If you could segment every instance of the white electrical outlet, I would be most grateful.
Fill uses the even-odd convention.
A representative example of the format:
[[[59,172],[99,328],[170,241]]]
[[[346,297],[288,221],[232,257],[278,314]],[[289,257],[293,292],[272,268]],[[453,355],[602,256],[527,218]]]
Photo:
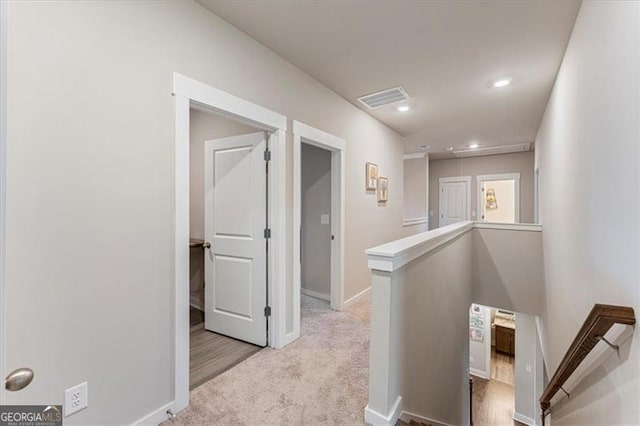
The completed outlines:
[[[532,366],[527,364],[525,367],[526,372],[528,373],[532,373]]]
[[[88,405],[88,382],[84,382],[80,384],[69,389],[65,390],[64,405],[64,411],[65,417],[69,416],[87,407]]]
[[[470,363],[474,363],[474,358],[472,357],[469,358]]]

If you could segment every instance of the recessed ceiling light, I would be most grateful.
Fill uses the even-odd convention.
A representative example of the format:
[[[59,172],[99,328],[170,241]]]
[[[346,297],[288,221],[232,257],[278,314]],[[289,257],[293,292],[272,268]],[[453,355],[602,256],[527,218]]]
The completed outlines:
[[[469,144],[468,147],[472,149],[478,148],[479,146],[479,144],[474,142],[474,143]]]
[[[454,147],[448,147],[447,150],[449,151],[453,151],[454,149]]]
[[[419,149],[424,150],[429,149],[430,147],[430,145],[424,144],[422,145],[421,146],[420,144]]]
[[[407,105],[402,105],[398,107],[397,106],[397,111],[400,112],[406,112],[410,110],[410,107]]]
[[[511,83],[511,79],[509,78],[504,78],[506,79],[502,79],[496,80],[493,84],[493,85],[495,88],[499,88],[507,86]]]

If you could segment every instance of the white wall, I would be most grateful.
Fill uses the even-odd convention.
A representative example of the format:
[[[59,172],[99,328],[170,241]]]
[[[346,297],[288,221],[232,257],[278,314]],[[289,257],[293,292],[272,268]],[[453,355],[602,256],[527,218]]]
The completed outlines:
[[[25,391],[9,394],[7,403],[61,403],[64,389],[87,380],[91,395],[89,407],[68,419],[69,423],[130,423],[172,400],[173,227],[174,113],[171,92],[172,72],[179,72],[345,139],[347,144],[346,184],[345,297],[351,297],[371,285],[364,249],[409,234],[402,226],[402,178],[403,144],[400,136],[227,23],[190,1],[160,2],[18,2],[9,3],[8,53],[7,168],[6,298],[7,344],[6,368],[11,369],[27,365],[35,370],[37,379]],[[364,162],[376,161],[382,174],[389,177],[391,199],[381,207],[364,189]],[[287,171],[287,197],[291,200],[291,169]],[[286,153],[291,164],[291,138],[289,134]],[[289,213],[288,240],[292,239]],[[292,318],[287,318],[287,327],[291,330]]]
[[[428,215],[428,182],[429,158],[426,153],[423,158],[408,158],[404,160],[404,219],[426,218]]]
[[[516,312],[515,345],[515,411],[520,419],[525,419],[531,422],[538,420],[540,414],[535,385],[536,373],[536,361],[537,339],[535,320],[533,316]]]
[[[497,180],[495,181],[485,181],[483,185],[485,189],[484,193],[485,199],[481,201],[483,208],[479,210],[481,215],[484,209],[484,219],[480,218],[483,221],[495,223],[516,223],[516,213],[515,181],[513,180]],[[493,189],[495,195],[497,209],[486,209],[486,197],[489,189]]]
[[[480,313],[484,319],[484,325],[483,330],[484,334],[482,342],[472,339],[470,334],[469,343],[469,365],[470,373],[486,379],[489,379],[491,375],[490,366],[492,329],[491,324],[491,309],[488,307],[475,304],[472,304],[470,311],[470,317],[473,313],[474,307],[478,307]]]
[[[310,291],[308,294],[330,300],[331,286],[331,230],[330,219],[328,224],[321,224],[321,214],[331,215],[331,152],[314,146],[303,143],[301,151],[301,224],[302,228],[301,237],[301,286],[304,291]]]
[[[544,257],[546,292],[544,323],[545,355],[551,376],[593,305],[599,303],[630,306],[640,313],[640,223],[638,219],[640,187],[640,30],[640,2],[583,2],[536,140],[537,165],[540,169],[540,200],[544,231]],[[631,339],[622,344],[619,357],[611,350],[611,356],[575,389],[567,389],[572,397],[552,408],[552,424],[640,424],[640,328],[636,327]]]

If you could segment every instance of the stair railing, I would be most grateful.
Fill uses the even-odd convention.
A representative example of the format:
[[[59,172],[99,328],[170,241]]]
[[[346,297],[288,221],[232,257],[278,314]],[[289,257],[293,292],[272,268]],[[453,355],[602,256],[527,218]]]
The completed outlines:
[[[596,345],[600,341],[616,349],[617,347],[605,339],[605,335],[614,324],[635,325],[635,316],[633,308],[622,306],[595,304],[551,379],[540,398],[542,425],[545,426],[545,417],[550,412],[551,400],[559,390],[563,390],[564,384]]]

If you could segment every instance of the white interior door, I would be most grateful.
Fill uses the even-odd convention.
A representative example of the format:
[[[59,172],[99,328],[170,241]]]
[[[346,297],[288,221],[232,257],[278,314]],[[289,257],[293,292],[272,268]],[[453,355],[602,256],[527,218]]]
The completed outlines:
[[[267,221],[267,183],[265,159],[266,133],[260,132],[205,142],[205,240],[211,244],[205,251],[205,329],[262,346],[267,345],[267,320],[265,314],[267,303],[267,258],[265,232]]]
[[[439,226],[444,226],[461,221],[470,220],[469,203],[469,187],[470,181],[466,178],[447,178],[440,180],[439,197]]]

